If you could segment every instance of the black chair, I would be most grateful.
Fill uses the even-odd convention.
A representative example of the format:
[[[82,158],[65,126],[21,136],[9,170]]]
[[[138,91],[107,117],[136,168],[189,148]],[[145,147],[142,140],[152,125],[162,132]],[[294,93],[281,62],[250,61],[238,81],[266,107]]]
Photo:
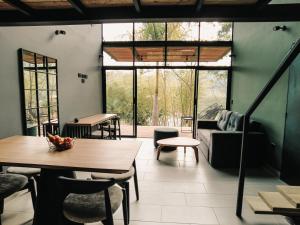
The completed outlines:
[[[99,124],[93,129],[91,136],[92,139],[112,139],[111,125],[109,120],[104,122]]]
[[[139,193],[138,182],[136,166],[135,160],[133,164],[133,165],[128,172],[119,174],[103,173],[92,173],[91,176],[94,179],[112,179],[116,181],[119,185],[123,187],[124,191],[123,190],[123,194],[125,197],[123,200],[123,207],[124,223],[125,225],[129,224],[130,218],[130,207],[129,202],[130,204],[129,193],[129,184],[128,180],[134,177],[135,191],[136,195],[136,199],[139,200]],[[127,212],[126,210],[127,207]]]
[[[28,189],[29,193],[30,191],[33,206],[35,209],[36,197],[36,191],[35,184],[37,181],[39,174],[40,176],[41,169],[37,168],[21,167],[8,167],[6,171],[9,174],[19,174],[27,177],[28,179],[28,181],[23,190]]]
[[[120,117],[118,116],[116,116],[111,119],[112,126],[109,127],[109,131],[112,135],[115,140],[117,139],[117,135],[120,140],[121,140],[121,132],[120,121]],[[108,131],[108,127],[104,127],[104,130],[107,131]]]
[[[4,199],[9,196],[15,193],[16,192],[23,190],[26,185],[27,185],[28,181],[27,177],[22,175],[12,174],[0,174],[0,215],[2,215],[4,208]],[[0,220],[0,225],[2,224],[1,221],[1,217]]]
[[[59,135],[60,133],[59,126],[58,122],[45,122],[47,123],[43,123],[43,136],[47,136],[47,133],[49,133],[53,135]]]
[[[58,184],[60,191],[59,199],[61,207],[62,217],[63,218],[75,223],[81,224],[88,223],[101,222],[105,225],[113,225],[113,213],[117,211],[120,206],[122,202],[123,197],[121,188],[117,185],[116,185],[114,180],[84,180],[62,177],[58,177]]]

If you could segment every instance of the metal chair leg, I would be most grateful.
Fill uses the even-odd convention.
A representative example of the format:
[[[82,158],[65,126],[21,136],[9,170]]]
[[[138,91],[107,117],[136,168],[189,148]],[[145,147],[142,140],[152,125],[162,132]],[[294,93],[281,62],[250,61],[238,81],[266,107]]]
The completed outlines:
[[[129,186],[129,182],[127,181],[124,182],[124,187],[126,191],[127,201],[127,205],[128,219],[128,225],[130,222],[130,195],[129,191],[130,193]]]
[[[2,225],[1,219],[2,213],[3,215],[4,205],[4,199],[0,199],[0,225]]]
[[[118,119],[117,121],[118,125],[118,129],[119,135],[118,134],[120,141],[121,139],[121,133],[120,120]]]
[[[139,200],[139,194],[138,179],[137,174],[136,163],[134,159],[133,166],[135,170],[134,177],[135,192],[136,194],[136,199]]]
[[[33,178],[29,178],[28,181],[28,189],[31,195],[31,196],[33,207],[35,210],[36,202],[36,192],[34,180]]]
[[[124,225],[128,225],[129,224],[128,213],[128,199],[127,195],[126,190],[125,188],[122,189],[123,195],[123,202],[122,200],[123,213]]]

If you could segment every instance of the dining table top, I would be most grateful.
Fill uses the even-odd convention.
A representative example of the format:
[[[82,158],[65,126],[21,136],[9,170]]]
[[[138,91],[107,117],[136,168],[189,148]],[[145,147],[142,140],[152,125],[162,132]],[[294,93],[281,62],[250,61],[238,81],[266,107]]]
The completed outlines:
[[[108,140],[86,139],[75,139],[73,148],[63,151],[51,151],[48,142],[45,137],[19,136],[13,136],[0,140],[0,164],[7,166],[15,166],[30,167],[46,169],[67,169],[79,171],[101,172],[114,173],[123,173],[129,171],[137,155],[141,145],[141,142],[134,140]]]
[[[74,121],[66,123],[68,125],[76,125],[89,126],[93,126],[106,121],[111,119],[117,116],[117,114],[96,114],[94,115],[82,118],[79,119],[78,122],[74,122]]]

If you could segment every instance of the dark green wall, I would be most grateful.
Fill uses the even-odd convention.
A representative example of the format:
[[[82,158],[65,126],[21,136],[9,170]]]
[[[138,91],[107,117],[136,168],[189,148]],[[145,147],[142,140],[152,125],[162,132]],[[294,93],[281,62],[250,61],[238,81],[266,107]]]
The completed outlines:
[[[276,23],[235,23],[234,28],[234,52],[236,56],[233,60],[234,71],[233,72],[232,95],[232,110],[244,113],[260,91],[273,74],[273,73],[291,46],[294,41],[300,38],[300,22],[284,22],[280,23]],[[257,120],[263,123],[269,137],[270,141],[276,144],[275,150],[268,152],[268,157],[269,161],[275,168],[280,169],[281,165],[282,148],[284,133],[285,117],[287,96],[288,80],[287,72],[283,78],[279,81],[254,114],[253,117]],[[271,29],[276,25],[285,25],[290,29],[284,32],[280,31],[275,32]]]

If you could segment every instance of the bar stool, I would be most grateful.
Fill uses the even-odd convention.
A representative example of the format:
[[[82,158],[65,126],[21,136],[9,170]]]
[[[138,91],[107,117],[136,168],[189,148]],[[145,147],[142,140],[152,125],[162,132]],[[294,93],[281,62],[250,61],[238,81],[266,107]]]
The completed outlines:
[[[96,130],[92,132],[91,138],[94,139],[112,139],[112,137],[111,126],[110,121],[106,121],[104,122],[103,122],[97,125]]]
[[[112,125],[111,130],[110,128],[112,135],[113,133],[113,136],[116,141],[117,138],[117,134],[119,138],[121,141],[121,135],[120,120],[120,116],[115,116],[115,117],[111,119]]]

